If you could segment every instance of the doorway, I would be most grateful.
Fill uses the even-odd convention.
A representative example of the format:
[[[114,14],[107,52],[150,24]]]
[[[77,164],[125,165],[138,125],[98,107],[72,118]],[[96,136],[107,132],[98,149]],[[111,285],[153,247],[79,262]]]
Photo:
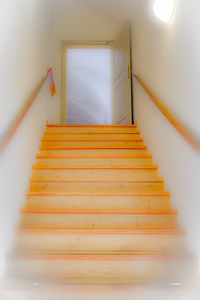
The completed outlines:
[[[66,87],[65,98],[65,102],[64,123],[69,124],[108,124],[112,123],[112,71],[111,64],[112,54],[111,47],[89,45],[85,46],[83,43],[82,47],[72,45],[65,48],[65,83]]]
[[[131,124],[133,121],[133,104],[131,60],[130,33],[127,29],[127,27],[123,27],[118,36],[111,42],[63,42],[62,51],[62,86],[61,119],[62,123],[67,124]]]

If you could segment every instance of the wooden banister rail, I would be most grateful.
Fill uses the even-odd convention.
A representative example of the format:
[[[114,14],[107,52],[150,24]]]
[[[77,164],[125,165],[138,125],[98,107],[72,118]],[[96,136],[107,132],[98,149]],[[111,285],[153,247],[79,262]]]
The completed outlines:
[[[54,84],[53,78],[52,71],[50,68],[47,72],[47,75],[42,78],[37,86],[28,98],[25,104],[19,113],[14,121],[5,133],[0,142],[0,155],[4,150],[5,148],[9,143],[13,137],[15,133],[20,125],[26,114],[29,110],[36,97],[43,86],[47,79],[49,79],[49,84],[50,92],[52,96],[55,94],[55,89],[53,92],[52,89],[52,84]]]
[[[155,95],[155,94],[147,85],[138,75],[134,73],[134,76],[141,85],[145,91],[152,101],[160,111],[166,118],[170,123],[179,133],[192,148],[199,153],[200,153],[200,141],[197,140],[187,128],[183,125],[181,121],[176,118],[163,103],[161,99]]]

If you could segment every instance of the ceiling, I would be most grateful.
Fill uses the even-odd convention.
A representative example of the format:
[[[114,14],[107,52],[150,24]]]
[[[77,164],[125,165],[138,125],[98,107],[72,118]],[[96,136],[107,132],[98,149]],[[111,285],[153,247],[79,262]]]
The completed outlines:
[[[112,17],[118,19],[119,21],[123,21],[127,19],[131,19],[138,14],[139,11],[145,7],[145,5],[150,1],[148,0],[81,0],[86,2],[91,5],[97,9],[104,11],[104,13],[109,14],[111,18]]]

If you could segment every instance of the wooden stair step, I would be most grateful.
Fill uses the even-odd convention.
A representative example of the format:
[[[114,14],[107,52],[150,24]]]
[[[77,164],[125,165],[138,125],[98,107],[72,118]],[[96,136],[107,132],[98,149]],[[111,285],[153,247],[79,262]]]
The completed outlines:
[[[129,129],[125,128],[126,129],[121,128],[117,130],[118,129],[102,128],[98,128],[94,129],[93,127],[92,131],[90,127],[89,129],[86,128],[46,128],[44,135],[51,135],[49,136],[56,135],[61,135],[59,136],[68,135],[100,135],[98,136],[105,135],[103,136],[110,135],[114,135],[112,136],[121,135],[119,136],[125,135],[130,136],[136,134],[136,135],[140,134],[140,132],[137,128],[133,128]]]
[[[97,195],[89,194],[89,193],[86,195],[79,195],[76,191],[74,194],[70,195],[66,192],[59,191],[53,192],[30,192],[32,191],[27,192],[27,195],[30,196],[50,196],[70,196],[68,197],[75,196],[79,196],[83,197],[88,196],[95,197],[93,196],[102,197],[108,196],[109,197],[114,196],[112,197],[120,196],[124,197],[135,196],[170,196],[170,193],[168,192],[156,190],[157,191],[153,190],[153,191],[139,191],[134,192],[130,195],[125,195],[122,193],[117,194],[115,195],[111,195],[104,193],[101,194],[103,195]]]
[[[57,158],[139,158],[143,159],[148,158],[152,158],[152,155],[144,153],[139,154],[141,153],[133,154],[135,153],[129,154],[113,154],[107,151],[107,152],[103,154],[103,153],[94,154],[93,151],[90,153],[82,154],[82,152],[80,152],[77,154],[73,152],[71,154],[66,151],[66,153],[62,153],[50,154],[52,153],[40,154],[36,155],[36,158],[50,158],[48,159]]]
[[[34,178],[64,178],[67,180],[89,180],[87,181],[96,180],[119,180],[123,181],[132,180],[139,180],[158,179],[157,166],[136,166],[130,167],[122,166],[118,167],[96,166],[69,166],[65,165],[60,166],[54,165],[44,165],[46,166],[38,165],[33,165],[32,176]]]
[[[42,143],[47,142],[55,143],[62,142],[67,142],[65,143],[71,142],[75,143],[82,142],[90,142],[95,144],[102,143],[111,143],[118,142],[122,144],[127,144],[133,142],[143,142],[143,139],[134,135],[134,137],[127,140],[117,139],[97,139],[99,140],[91,139],[92,138],[88,139],[82,138],[76,139],[74,140],[71,136],[66,138],[62,137],[58,139],[57,136],[50,136],[49,138],[45,137],[41,139]],[[70,139],[69,139],[70,137],[72,138]]]
[[[135,127],[136,128],[126,127],[57,127],[47,127],[44,133],[45,134],[53,135],[60,134],[77,134],[75,135],[82,134],[97,134],[95,135],[102,134],[110,134],[114,135],[121,134],[140,134],[140,131]]]
[[[143,210],[96,210],[83,210],[85,209],[75,210],[51,209],[46,208],[44,209],[41,208],[37,209],[23,208],[21,216],[21,227],[30,228],[73,229],[88,229],[92,228],[97,229],[110,229],[115,228],[120,229],[125,228],[129,229],[160,228],[177,228],[177,212],[174,210],[163,211]]]
[[[37,157],[36,160],[36,164],[41,165],[57,165],[78,166],[109,166],[113,167],[122,166],[130,167],[135,165],[136,166],[144,165],[146,166],[148,165],[152,165],[152,158],[150,157],[130,158],[114,158],[110,157],[106,158],[70,158],[47,157],[45,158],[41,157]]]
[[[27,196],[65,196],[70,197],[74,196],[83,197],[106,197],[104,196],[113,197],[119,196],[122,197],[132,197],[130,196],[137,197],[143,197],[141,196],[147,197],[168,196],[166,197],[170,196],[170,193],[168,192],[156,190],[157,191],[153,190],[154,191],[136,191],[129,195],[124,195],[123,193],[116,195],[110,195],[107,193],[103,193],[100,195],[86,194],[88,195],[79,195],[79,193],[75,192],[74,194],[70,195],[66,192],[59,191],[53,192],[47,192],[41,191],[43,192],[36,192],[38,191],[30,192],[32,191],[27,192]]]
[[[104,284],[125,284],[141,283],[148,280],[150,282],[158,282],[158,280],[173,280],[182,273],[181,265],[184,259],[183,255],[143,253],[139,254],[132,253],[134,254],[108,255],[87,254],[61,255],[56,254],[20,255],[15,255],[12,260],[12,264],[9,269],[10,273],[17,276],[41,281],[45,280],[62,283],[73,284],[85,284],[89,283]]]
[[[137,130],[136,132],[128,133],[79,133],[63,133],[65,132],[59,133],[52,133],[46,132],[43,137],[43,141],[52,141],[50,140],[59,141],[68,141],[66,140],[73,141],[111,141],[109,140],[118,141],[124,141],[139,140],[140,138],[140,134]]]
[[[129,230],[125,229],[117,230],[116,229],[110,230],[63,230],[35,229],[28,229],[18,228],[15,246],[16,251],[30,252],[59,253],[71,254],[75,253],[96,254],[114,254],[146,252],[157,252],[180,251],[183,247],[183,238],[184,236],[183,231],[177,229],[171,230],[148,230],[150,229],[142,230]]]
[[[153,215],[160,215],[158,214],[167,215],[175,215],[177,214],[177,210],[171,209],[165,211],[155,210],[134,209],[84,209],[74,209],[54,208],[44,208],[40,207],[39,209],[35,209],[26,207],[21,209],[22,214],[23,213],[30,214],[126,214],[130,215],[135,214],[144,215],[148,214]]]
[[[157,170],[157,166],[152,165],[148,165],[136,166],[138,165],[132,166],[94,166],[86,165],[84,166],[80,165],[76,166],[60,165],[33,165],[33,169],[72,169],[72,170],[75,169],[82,170],[80,169],[91,170],[130,170],[151,170]]]
[[[88,195],[84,196],[72,196],[54,193],[51,193],[47,195],[44,193],[27,193],[27,207],[34,208],[47,207],[52,208],[59,207],[65,209],[78,209],[83,207],[87,209],[113,209],[111,208],[120,209],[151,209],[168,210],[170,207],[170,194],[166,193],[154,195],[143,195],[121,196],[92,196]]]
[[[93,149],[95,148],[91,149],[77,149],[79,148],[73,149],[67,148],[61,149],[63,148],[57,149],[48,149],[44,150],[43,147],[40,147],[40,154],[43,155],[73,155],[80,156],[87,155],[91,156],[100,155],[111,155],[109,156],[116,155],[122,155],[147,154],[147,148],[145,147],[140,148],[126,149]]]
[[[97,145],[91,144],[86,143],[88,144],[83,143],[78,145],[76,142],[76,144],[68,145],[55,145],[50,144],[46,145],[42,144],[40,148],[40,150],[108,150],[106,151],[115,150],[127,150],[136,151],[143,150],[147,150],[147,147],[143,145],[140,145],[137,141],[137,144],[131,145],[120,145],[116,143],[112,143],[111,145],[106,144],[102,144],[102,143]]]
[[[158,177],[159,178],[154,179],[140,180],[135,179],[131,180],[132,179],[127,180],[123,181],[125,180],[118,179],[114,180],[111,178],[104,180],[106,179],[95,179],[89,180],[85,178],[81,178],[80,180],[75,179],[61,178],[42,178],[32,177],[30,181],[32,183],[41,183],[45,182],[52,183],[78,183],[84,183],[89,182],[93,184],[96,183],[101,183],[99,184],[107,183],[111,183],[113,184],[121,182],[126,185],[129,185],[130,182],[142,184],[156,183],[163,183],[163,180]]]
[[[186,235],[184,230],[179,228],[165,229],[122,229],[124,228],[118,229],[115,228],[111,229],[59,229],[54,229],[32,228],[27,228],[19,227],[14,231],[18,234],[24,233],[45,234],[66,234],[89,235],[119,235],[117,234],[126,235],[178,235],[182,236]]]
[[[97,134],[128,134],[128,133],[132,134],[136,133],[137,135],[139,132],[139,131],[135,125],[133,126],[64,126],[66,125],[60,126],[55,126],[51,125],[53,126],[47,126],[45,132],[45,134],[54,134],[61,133],[68,134],[66,133],[73,134],[88,134],[92,133]]]
[[[81,195],[86,195],[90,194],[99,195],[107,194],[114,195],[121,193],[125,195],[130,195],[135,192],[139,192],[153,190],[160,190],[160,191],[164,190],[164,184],[162,179],[141,181],[132,180],[132,181],[99,181],[71,181],[64,179],[57,178],[53,179],[47,178],[41,179],[30,179],[30,192],[65,192],[69,194],[79,193]]]
[[[133,141],[42,141],[41,146],[44,148],[55,148],[53,149],[62,148],[81,148],[85,149],[90,148],[90,149],[94,148],[99,149],[103,148],[112,149],[120,148],[127,149],[131,149],[137,147],[143,147],[144,145],[143,141],[140,139]],[[139,149],[143,149],[145,148],[141,148]]]
[[[121,128],[119,127],[126,128],[136,128],[136,124],[47,124],[46,127],[53,127],[60,128],[64,127],[65,128],[69,127],[69,128],[73,127],[77,127],[80,128],[82,127],[93,128],[91,127],[96,128],[100,127],[111,128]]]

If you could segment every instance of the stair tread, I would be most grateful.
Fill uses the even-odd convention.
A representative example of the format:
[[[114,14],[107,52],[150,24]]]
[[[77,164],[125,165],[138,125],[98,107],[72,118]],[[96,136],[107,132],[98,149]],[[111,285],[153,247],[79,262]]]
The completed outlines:
[[[119,196],[127,197],[134,196],[169,196],[171,195],[170,192],[158,191],[148,191],[146,192],[142,191],[144,192],[139,192],[133,193],[129,195],[119,194],[114,195],[104,194],[100,194],[102,195],[97,194],[96,196],[106,196],[110,197]],[[41,196],[77,196],[95,196],[94,194],[82,195],[76,194],[76,193],[69,195],[68,193],[64,192],[27,192],[26,196],[32,196],[36,195]]]
[[[91,155],[92,154],[84,155],[77,155],[73,154],[69,155],[63,154],[39,154],[35,156],[37,157],[35,158],[152,158],[152,155],[148,154],[135,154],[117,155],[111,155],[107,154]]]
[[[136,124],[47,124],[46,127],[128,127],[135,128],[137,127]]]
[[[59,131],[45,131],[45,133],[43,134],[50,135],[61,135],[65,134],[74,135],[82,135],[80,134],[87,135],[109,135],[109,134],[113,135],[117,134],[124,135],[122,134],[129,135],[136,134],[136,135],[140,134],[140,132],[139,130],[135,130],[131,132],[121,131],[109,131],[111,132],[104,131],[98,132],[84,131],[80,132],[74,131],[75,132]]]
[[[95,235],[106,235],[117,234],[138,235],[142,234],[159,235],[169,235],[167,234],[174,235],[181,235],[185,234],[184,230],[178,228],[172,229],[128,229],[124,228],[120,229],[72,229],[56,229],[32,228],[26,228],[20,227],[16,229],[17,234],[18,233],[50,233],[55,234],[53,233],[60,234],[78,234],[82,235],[86,234]]]
[[[163,183],[163,180],[161,179],[155,180],[157,179],[149,180],[150,179],[144,180],[139,180],[141,179],[135,180],[137,179],[129,180],[120,180],[122,179],[116,180],[110,179],[104,180],[98,179],[94,180],[86,179],[77,180],[71,179],[73,180],[62,178],[55,178],[50,179],[36,178],[32,178],[30,179],[30,183],[32,182],[36,182],[40,183],[44,182],[57,183],[68,183],[66,182],[73,183],[117,183],[131,183],[129,182],[136,183]]]
[[[117,139],[116,140],[112,139],[113,140],[100,139],[96,140],[92,139],[81,139],[83,140],[79,139],[81,140],[68,139],[62,138],[64,139],[54,139],[53,137],[51,138],[44,138],[40,141],[45,142],[95,142],[93,143],[102,142],[108,143],[117,142],[124,142],[122,143],[131,142],[137,141],[139,142],[143,142],[143,139],[141,138],[134,138],[133,140],[133,138],[129,140]]]
[[[167,253],[169,252],[164,252],[138,251],[140,252],[135,252],[129,253],[127,254],[122,252],[117,254],[113,253],[103,254],[93,253],[71,254],[45,253],[30,254],[26,253],[13,253],[12,256],[17,257],[22,257],[22,259],[32,259],[53,260],[101,260],[99,261],[106,260],[127,260],[148,259],[156,259],[173,258],[175,259],[180,258],[180,252],[176,253],[176,252]],[[186,256],[182,252],[181,257],[182,257]]]
[[[37,209],[35,208],[30,208],[26,207],[21,209],[21,212],[24,213],[41,214],[45,213],[52,214],[152,214],[159,215],[157,214],[166,215],[175,215],[177,214],[177,210],[172,209],[166,210],[160,210],[140,209],[76,209],[56,208],[43,208],[41,207]]]
[[[112,146],[108,147],[109,146],[105,147],[106,146],[100,147],[101,146],[97,147],[98,146],[92,147],[85,147],[83,146],[75,147],[57,146],[42,146],[41,145],[40,150],[75,150],[79,149],[86,150],[105,150],[123,150],[147,150],[147,147],[145,146],[123,146],[119,147],[115,146],[111,147]]]
[[[32,169],[78,169],[76,170],[83,169],[87,169],[112,170],[116,169],[125,170],[129,170],[134,169],[132,170],[143,169],[158,169],[158,167],[154,165],[140,166],[103,166],[96,165],[94,166],[83,166],[77,165],[79,166],[73,165],[75,166],[63,165],[41,165],[37,164],[39,165],[33,165]]]
[[[95,180],[85,180],[87,181],[79,180],[72,180],[61,178],[31,178],[30,182],[75,182],[79,183],[84,182],[101,182],[99,183],[108,182],[112,182],[112,183],[116,182],[120,182],[125,183],[123,182],[125,181],[117,180],[101,180],[103,179]],[[131,180],[126,180],[125,182],[136,182],[147,183],[151,182],[150,183],[154,182],[159,183],[159,182],[163,183],[163,179],[161,178],[157,178],[159,179],[153,179],[139,180],[135,179]]]

